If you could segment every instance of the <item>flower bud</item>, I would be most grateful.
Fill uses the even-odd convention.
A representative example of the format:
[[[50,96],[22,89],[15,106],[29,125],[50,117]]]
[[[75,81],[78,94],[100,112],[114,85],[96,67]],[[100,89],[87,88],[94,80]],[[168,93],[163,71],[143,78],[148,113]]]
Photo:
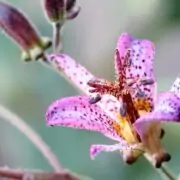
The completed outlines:
[[[80,7],[78,6],[76,6],[76,0],[42,0],[43,6],[46,16],[50,23],[52,23],[53,27],[53,47],[54,53],[60,53],[58,52],[62,50],[62,37],[61,39],[62,33],[62,29],[64,24],[67,20],[71,20],[74,19],[78,15],[80,11]]]
[[[47,18],[53,26],[53,47],[54,53],[60,53],[58,52],[62,50],[62,37],[61,39],[62,33],[62,28],[64,24],[67,20],[71,20],[75,18],[79,14],[80,10],[80,6],[76,6],[76,0],[42,0],[44,10]]]
[[[26,61],[33,60],[31,59],[36,59],[36,60],[42,57],[44,53],[45,50],[51,46],[51,42],[48,38],[44,37],[42,39],[28,19],[25,16],[25,15],[16,8],[11,5],[4,2],[0,2],[0,29],[4,31],[6,35],[12,39],[22,50],[22,59]]]
[[[43,0],[43,5],[45,12],[45,13],[47,17],[50,22],[55,22],[55,23],[59,22],[62,23],[66,20],[73,19],[78,15],[80,11],[80,7],[75,6],[76,2],[76,0]]]

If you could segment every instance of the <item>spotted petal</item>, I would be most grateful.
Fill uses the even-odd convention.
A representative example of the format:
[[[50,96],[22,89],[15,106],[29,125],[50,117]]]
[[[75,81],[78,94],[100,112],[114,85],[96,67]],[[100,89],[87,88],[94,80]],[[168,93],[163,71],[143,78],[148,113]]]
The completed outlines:
[[[154,111],[146,115],[141,117],[134,123],[134,127],[135,127],[139,134],[142,134],[143,130],[145,130],[149,123],[156,122],[180,122],[180,98],[175,94],[172,92],[165,92],[167,93],[162,93],[158,99],[156,105],[155,103],[155,107]]]
[[[174,82],[170,90],[170,91],[175,93],[179,98],[180,96],[180,75],[179,75]]]
[[[64,126],[78,129],[82,129],[87,130],[100,132],[101,133],[108,137],[118,141],[123,141],[121,137],[120,136],[120,132],[118,128],[118,124],[112,120],[102,111],[101,110],[98,105],[95,104],[91,105],[89,104],[89,100],[87,96],[77,96],[75,97],[71,97],[62,99],[53,103],[48,109],[46,115],[47,125],[52,126]]]
[[[129,64],[130,64],[129,68],[126,69],[126,78],[129,79],[135,79],[139,78],[142,79],[155,80],[153,65],[155,50],[154,44],[150,41],[141,39],[136,39],[127,33],[123,33],[120,37],[118,41],[117,48],[119,50],[121,59],[124,61],[127,53],[127,50],[130,50],[130,58],[129,56],[130,61]],[[153,98],[156,92],[156,84],[152,85],[141,86],[140,89],[145,95],[152,104],[153,105],[154,100]],[[121,68],[117,66],[117,71],[120,71]],[[120,64],[117,62],[115,62],[116,65]],[[133,98],[134,98],[136,94],[134,94]]]
[[[120,144],[110,145],[92,145],[90,151],[91,159],[94,159],[99,153],[103,151],[108,152],[119,151],[121,151],[133,149],[137,149],[142,150],[138,148],[141,148],[137,146],[139,145],[137,144],[133,145],[129,145],[126,143],[118,143]]]
[[[52,55],[50,55],[48,59],[51,64],[62,74],[63,73],[74,86],[77,87],[83,92],[88,95],[92,95],[89,92],[89,87],[87,84],[88,81],[94,78],[94,77],[86,68],[79,64],[73,59],[70,56],[63,54],[56,55],[54,54]],[[116,120],[117,117],[119,112],[118,112],[120,105],[120,104],[113,96],[109,95],[105,95],[99,103],[97,103],[101,108],[102,110],[106,112],[106,114],[112,118],[112,119]]]
[[[63,54],[58,54],[60,55],[50,55],[49,58],[50,63],[59,71],[64,73],[67,77],[74,85],[87,94],[89,94],[89,87],[87,84],[87,82],[93,78],[94,76],[84,68],[84,67],[77,63],[77,62],[67,55]]]

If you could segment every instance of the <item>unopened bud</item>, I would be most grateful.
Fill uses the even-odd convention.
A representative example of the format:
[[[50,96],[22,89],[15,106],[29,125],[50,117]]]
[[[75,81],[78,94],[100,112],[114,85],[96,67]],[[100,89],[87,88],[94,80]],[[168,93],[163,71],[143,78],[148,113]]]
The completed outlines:
[[[76,0],[41,0],[43,1],[43,5],[45,12],[45,13],[47,17],[50,22],[55,22],[55,23],[59,22],[60,23],[65,23],[63,22],[69,19],[73,19],[78,15],[80,11],[80,7],[78,6],[76,6]]]
[[[75,18],[76,18],[79,13],[81,8],[78,6],[76,6],[76,0],[42,0],[44,10],[47,18],[53,25],[53,47],[54,53],[57,53],[62,50],[62,37],[61,39],[62,33],[62,28],[64,24],[67,20],[71,20]]]
[[[45,50],[51,46],[51,41],[47,38],[41,38],[40,36],[28,19],[25,16],[25,15],[16,8],[11,5],[4,2],[0,2],[0,29],[4,31],[6,35],[7,35],[13,40],[14,40],[17,45],[23,50],[22,55],[22,59],[26,61],[33,60],[31,59],[36,59],[36,60],[42,57],[44,53]]]

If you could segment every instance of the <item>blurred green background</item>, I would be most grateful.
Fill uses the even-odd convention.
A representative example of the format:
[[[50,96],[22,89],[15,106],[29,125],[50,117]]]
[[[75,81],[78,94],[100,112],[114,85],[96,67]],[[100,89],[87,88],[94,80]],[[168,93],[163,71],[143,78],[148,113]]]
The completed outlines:
[[[156,180],[160,179],[159,175],[142,156],[138,162],[132,166],[124,164],[118,152],[116,153],[103,153],[93,161],[90,159],[89,152],[90,145],[96,143],[114,143],[101,135],[94,133],[81,131],[65,128],[46,128],[44,115],[47,108],[54,100],[67,96],[77,95],[78,91],[68,84],[64,79],[54,72],[45,68],[40,63],[25,63],[20,60],[20,51],[17,46],[1,33],[0,36],[0,101],[24,119],[30,126],[34,128],[51,147],[62,163],[65,167],[75,172],[82,174],[86,174],[96,180],[134,180]],[[88,1],[82,0],[78,0],[78,4],[82,6],[82,11],[76,19],[67,23],[64,29],[64,52],[70,55],[80,62],[96,75],[113,81],[114,74],[113,56],[118,36],[123,32],[126,31],[140,38],[146,38],[155,42],[156,46],[156,52],[155,67],[158,83],[158,91],[168,90],[178,74],[180,69],[180,0],[116,0],[110,1],[106,0],[94,0]],[[39,169],[50,171],[52,170],[48,163],[26,137],[15,128],[1,120],[0,123],[0,166],[7,165],[12,168]],[[23,10],[36,26],[43,35],[51,37],[52,29],[45,19],[40,0],[35,1],[25,0],[10,0],[8,1]],[[175,173],[180,174],[180,126],[167,124],[166,127],[166,135],[163,141],[165,148],[169,151],[172,156],[172,160],[168,165]]]

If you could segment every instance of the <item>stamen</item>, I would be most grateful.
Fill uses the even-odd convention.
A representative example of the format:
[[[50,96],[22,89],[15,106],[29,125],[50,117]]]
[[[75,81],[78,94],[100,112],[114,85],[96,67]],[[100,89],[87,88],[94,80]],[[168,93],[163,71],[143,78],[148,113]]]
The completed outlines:
[[[127,104],[124,102],[123,102],[120,108],[120,114],[122,117],[126,117],[127,109]]]
[[[136,80],[134,79],[127,79],[126,82],[128,86],[131,86],[135,84],[136,82],[137,84],[137,78]]]
[[[140,80],[141,85],[152,85],[156,82],[152,79],[144,79]]]
[[[153,79],[145,79],[133,78],[127,79],[126,76],[127,68],[128,68],[133,65],[132,64],[130,57],[131,57],[131,49],[128,49],[126,54],[124,57],[120,57],[120,53],[116,48],[115,55],[116,64],[118,67],[118,77],[114,83],[108,81],[103,79],[93,79],[88,82],[88,85],[93,88],[88,91],[92,93],[97,93],[100,95],[99,96],[90,100],[90,103],[97,103],[105,93],[113,96],[117,98],[119,100],[121,99],[123,103],[119,110],[121,117],[126,117],[127,122],[132,125],[139,116],[138,110],[144,110],[148,112],[150,112],[152,109],[151,105],[148,99],[146,99],[145,94],[140,88],[141,85],[151,85],[155,82],[154,81]],[[136,96],[136,98],[132,100],[132,94]]]
[[[90,104],[94,104],[100,101],[101,99],[101,97],[98,93],[95,97],[91,97],[89,101]]]
[[[121,95],[121,91],[120,91],[118,86],[114,83],[101,79],[93,79],[87,82],[87,84],[91,87],[93,88],[88,91],[91,93],[98,93],[100,95],[109,94],[116,97],[118,100]]]
[[[145,93],[140,89],[138,89],[136,96],[136,97],[141,99],[145,98]]]

